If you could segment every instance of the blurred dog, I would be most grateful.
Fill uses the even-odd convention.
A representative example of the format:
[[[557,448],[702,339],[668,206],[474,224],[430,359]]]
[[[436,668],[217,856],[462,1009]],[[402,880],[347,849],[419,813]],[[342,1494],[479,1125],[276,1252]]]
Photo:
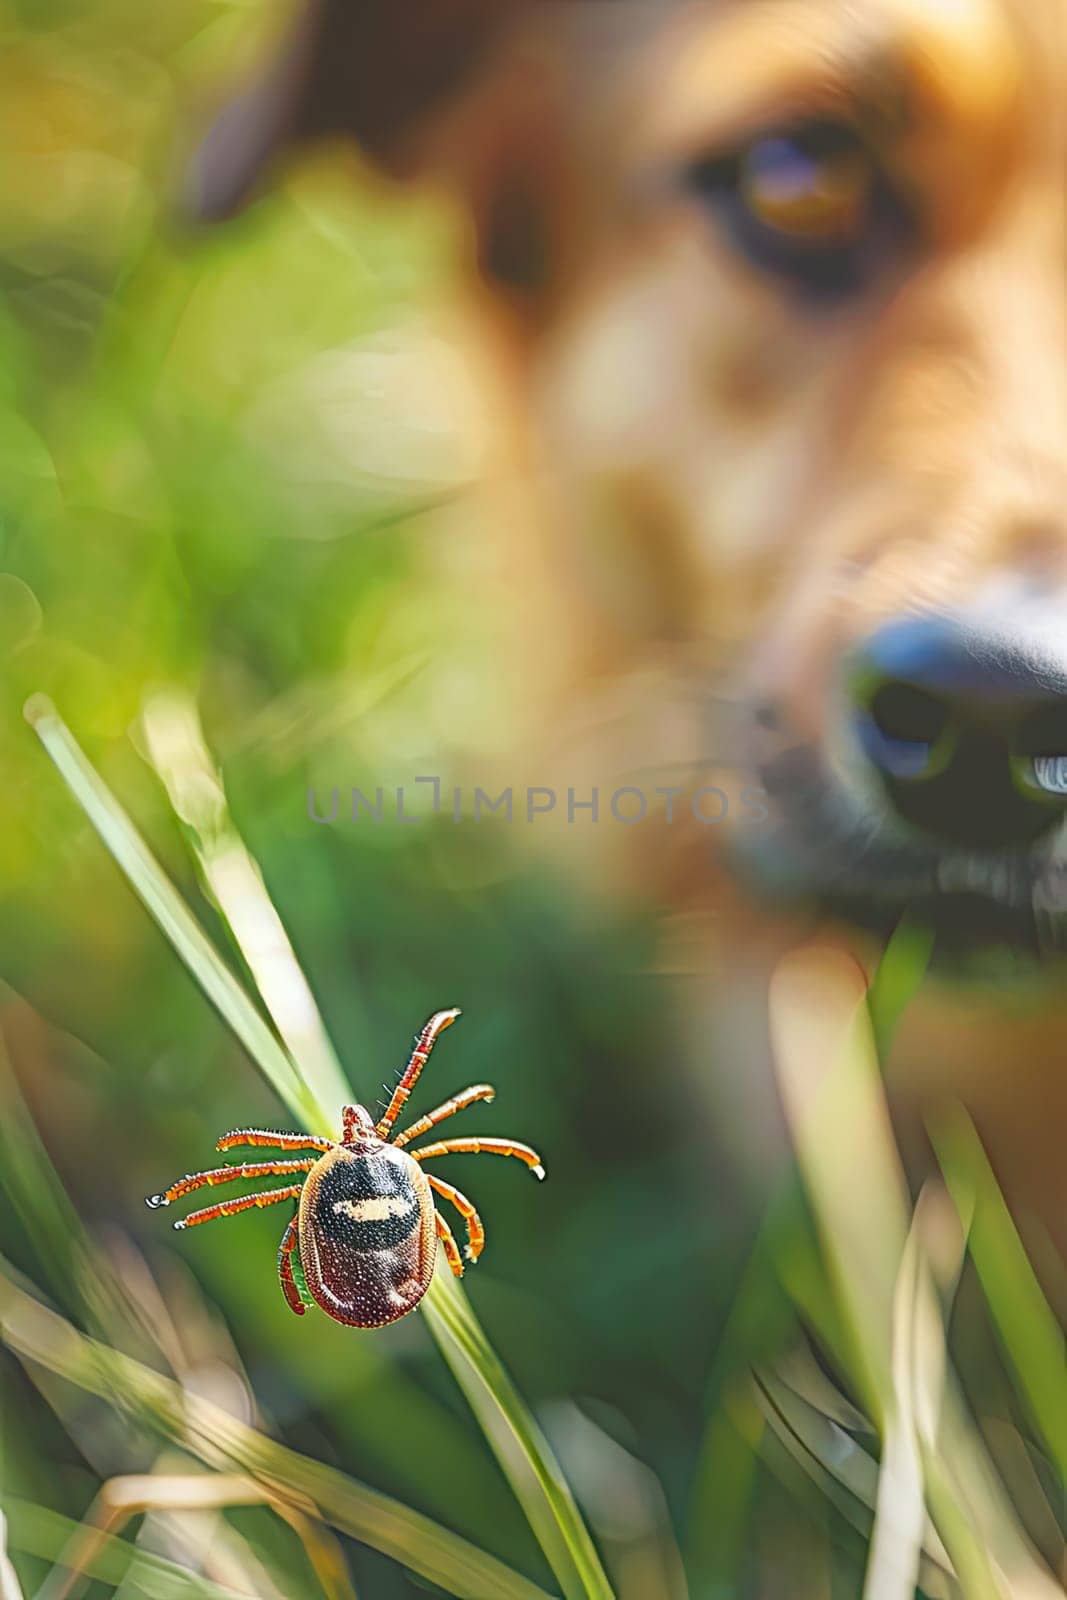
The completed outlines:
[[[303,9],[284,48],[209,136],[199,167],[199,209],[223,217],[246,200],[280,150],[306,139],[348,135],[387,170],[448,186],[473,219],[472,285],[496,331],[527,515],[507,519],[517,638],[528,641],[519,728],[577,789],[640,769],[665,774],[730,772],[750,797],[714,836],[702,825],[626,834],[623,876],[700,924],[701,945],[758,974],[810,910],[883,931],[918,904],[951,963],[996,976],[1067,946],[1067,346],[1065,320],[1067,13],[1062,0],[432,0],[322,0]],[[922,1086],[966,1084],[986,1134],[1030,1200],[1048,1212],[1039,1174],[1058,1171],[1067,1074],[1042,1072],[1067,1028],[1054,999],[1022,1005],[1011,992],[947,989],[910,1024]]]

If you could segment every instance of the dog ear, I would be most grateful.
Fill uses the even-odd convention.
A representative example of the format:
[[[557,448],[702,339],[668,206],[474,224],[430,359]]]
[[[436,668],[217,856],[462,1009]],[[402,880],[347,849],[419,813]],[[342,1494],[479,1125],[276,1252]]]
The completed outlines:
[[[559,169],[559,142],[547,107],[551,97],[550,31],[536,29],[519,50],[511,49],[531,11],[530,0],[304,0],[293,26],[258,77],[221,112],[200,148],[191,176],[190,209],[201,220],[221,220],[236,213],[268,179],[272,168],[292,147],[322,138],[349,137],[379,166],[397,177],[433,172],[462,196],[474,219],[481,271],[488,280],[525,295],[536,293],[549,276],[552,225],[549,214]]]
[[[276,160],[292,145],[332,136],[351,136],[369,156],[389,170],[403,173],[414,165],[412,148],[426,119],[460,93],[491,51],[519,0],[303,0],[294,23],[258,77],[222,111],[204,141],[194,165],[190,197],[194,214],[210,221],[232,215],[255,193]]]

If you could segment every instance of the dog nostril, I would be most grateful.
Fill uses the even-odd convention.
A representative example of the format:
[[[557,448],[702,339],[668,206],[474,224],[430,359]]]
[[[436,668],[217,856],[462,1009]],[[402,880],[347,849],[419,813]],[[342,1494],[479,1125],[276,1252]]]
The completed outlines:
[[[897,681],[880,682],[875,680],[857,687],[856,698],[858,702],[857,732],[867,758],[882,775],[902,780],[915,780],[929,775],[943,754],[942,746],[949,728],[949,711],[940,697],[915,685]]]
[[[949,617],[928,615],[889,624],[869,639],[854,664],[850,683],[857,740],[899,817],[928,833],[968,848],[1000,848],[1027,845],[1057,824],[1067,811],[1067,675],[1051,668],[1049,655],[1027,655],[1018,645]]]
[[[1035,756],[1030,759],[1029,765],[1033,784],[1045,794],[1067,796],[1067,756]]]
[[[1049,796],[1067,796],[1067,705],[1053,705],[1033,713],[1022,725],[1017,745],[1016,763],[1021,781]]]
[[[910,684],[890,682],[879,687],[871,697],[869,711],[876,726],[886,739],[919,744],[933,744],[943,733],[948,723],[948,712],[942,701],[929,692]]]

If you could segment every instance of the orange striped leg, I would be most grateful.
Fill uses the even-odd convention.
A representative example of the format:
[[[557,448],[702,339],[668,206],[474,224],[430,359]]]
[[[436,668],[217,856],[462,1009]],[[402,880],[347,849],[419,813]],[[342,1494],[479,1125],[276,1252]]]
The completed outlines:
[[[388,1107],[377,1124],[376,1131],[379,1137],[386,1138],[404,1104],[408,1098],[431,1052],[439,1034],[452,1024],[460,1014],[458,1007],[435,1013],[426,1024],[418,1036],[410,1059],[392,1095]]]
[[[169,1205],[173,1201],[201,1187],[221,1184],[240,1179],[247,1179],[309,1171],[315,1164],[315,1159],[264,1162],[225,1167],[188,1175],[177,1181],[162,1193],[146,1197],[146,1205],[153,1209]]]
[[[442,1121],[477,1101],[492,1101],[496,1092],[490,1085],[472,1085],[421,1118],[406,1130],[398,1134],[392,1142],[396,1147],[402,1147],[429,1130]]]
[[[302,1186],[298,1184],[286,1188],[263,1192],[220,1203],[195,1212],[174,1224],[175,1229],[180,1230],[217,1219],[231,1216],[252,1208],[260,1208],[299,1196]]]
[[[467,1228],[468,1242],[464,1253],[470,1262],[476,1261],[484,1249],[485,1241],[485,1231],[478,1212],[462,1192],[443,1180],[427,1175],[428,1182],[434,1190],[452,1203],[464,1218]]]
[[[297,1315],[301,1316],[305,1314],[307,1309],[302,1299],[294,1277],[291,1258],[298,1241],[297,1219],[294,1215],[283,1234],[278,1253],[278,1272],[283,1294],[290,1309]]]
[[[409,1152],[414,1159],[421,1161],[452,1153],[490,1153],[518,1158],[526,1164],[538,1179],[544,1179],[545,1173],[539,1155],[531,1148],[523,1144],[504,1139],[480,1137],[475,1136],[451,1139],[434,1143]]]
[[[215,1148],[221,1152],[237,1146],[263,1146],[281,1149],[328,1151],[334,1147],[335,1141],[321,1136],[253,1129],[237,1129],[220,1136]]]
[[[450,1268],[457,1278],[462,1278],[464,1274],[464,1268],[462,1259],[452,1231],[440,1212],[435,1209],[435,1221],[437,1233],[440,1239]]]

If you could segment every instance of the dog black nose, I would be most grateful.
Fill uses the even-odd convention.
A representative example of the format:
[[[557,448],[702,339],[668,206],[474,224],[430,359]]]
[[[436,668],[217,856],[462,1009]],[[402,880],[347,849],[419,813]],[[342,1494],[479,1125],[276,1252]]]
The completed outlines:
[[[961,617],[927,614],[890,622],[869,638],[853,660],[850,683],[857,735],[866,758],[876,770],[899,817],[929,833],[962,846],[979,848],[1025,845],[1053,827],[1067,809],[1067,625],[1020,627],[1012,632]]]

